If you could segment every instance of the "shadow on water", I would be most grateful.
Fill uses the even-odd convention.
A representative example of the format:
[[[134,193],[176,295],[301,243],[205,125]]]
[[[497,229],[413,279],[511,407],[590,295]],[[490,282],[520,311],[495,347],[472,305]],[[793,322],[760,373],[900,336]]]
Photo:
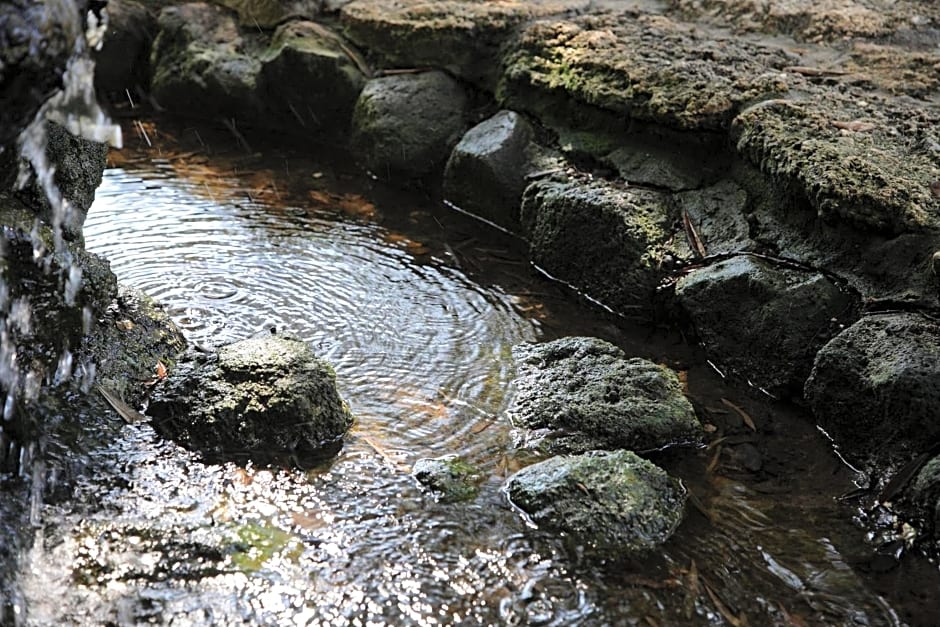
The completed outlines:
[[[727,386],[680,337],[631,325],[541,277],[525,260],[524,243],[432,202],[385,189],[358,175],[288,154],[205,156],[166,140],[152,149],[115,153],[84,230],[89,249],[107,257],[120,279],[160,300],[196,344],[219,345],[274,328],[305,339],[332,364],[357,421],[337,458],[307,472],[207,464],[157,436],[147,425],[126,425],[115,443],[93,453],[73,503],[46,506],[46,541],[36,542],[24,587],[35,624],[54,623],[338,624],[734,624],[920,624],[928,622],[938,603],[915,596],[937,584],[936,567],[911,555],[884,574],[872,568],[863,530],[851,525],[852,508],[834,498],[854,488],[852,473],[832,454],[827,443],[800,412]],[[595,335],[681,371],[710,433],[708,448],[659,452],[652,458],[682,479],[695,497],[684,525],[659,553],[634,563],[597,562],[559,539],[529,526],[505,502],[499,488],[507,475],[532,461],[531,454],[513,449],[513,433],[503,414],[512,385],[511,345],[578,334]],[[421,490],[409,474],[415,460],[457,452],[479,470],[481,495],[469,503],[443,504]]]

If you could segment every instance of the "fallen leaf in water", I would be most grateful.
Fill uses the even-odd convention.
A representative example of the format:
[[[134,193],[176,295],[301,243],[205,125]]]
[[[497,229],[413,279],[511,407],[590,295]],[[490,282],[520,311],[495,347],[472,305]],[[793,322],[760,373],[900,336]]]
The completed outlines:
[[[167,367],[160,361],[158,360],[155,368],[156,376],[159,380],[165,379],[168,373]]]
[[[129,424],[132,424],[148,420],[148,417],[130,406],[119,397],[117,393],[99,384],[95,386],[101,395],[108,403],[119,415],[123,419]]]
[[[129,331],[133,329],[135,325],[131,320],[124,319],[126,320],[120,320],[115,322],[116,327],[122,330]]]
[[[733,614],[701,574],[699,578],[707,594],[718,611],[727,622],[734,627],[744,627],[748,624],[745,618],[740,618]]]
[[[752,431],[757,431],[756,426],[752,418],[742,408],[725,398],[720,398],[721,402],[735,411],[741,417],[743,421]]]
[[[704,423],[703,426],[703,430],[707,433],[713,433],[717,431],[717,427],[713,424],[709,423]]]

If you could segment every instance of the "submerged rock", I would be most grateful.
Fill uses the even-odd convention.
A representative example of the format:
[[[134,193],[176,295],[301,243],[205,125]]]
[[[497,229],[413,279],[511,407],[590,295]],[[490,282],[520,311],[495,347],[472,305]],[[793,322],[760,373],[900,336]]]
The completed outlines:
[[[530,242],[533,261],[554,276],[568,282],[615,310],[648,316],[654,307],[656,291],[666,272],[662,265],[667,243],[672,235],[673,212],[667,195],[653,191],[627,188],[601,182],[543,180],[531,184],[525,192],[521,213],[523,229]]]
[[[306,343],[290,339],[271,337],[243,340],[221,348],[214,355],[197,355],[181,362],[156,391],[148,411],[154,418],[154,425],[160,432],[192,450],[199,451],[211,460],[291,461],[301,463],[339,445],[340,439],[352,423],[351,412],[336,390],[334,371],[327,363],[317,358]]]
[[[908,458],[927,449],[940,439],[940,321],[915,313],[890,313],[864,317],[834,338],[820,350],[805,388],[805,396],[818,422],[836,441],[845,455],[854,461],[869,462],[873,460],[888,461]]]
[[[659,546],[671,536],[683,519],[686,491],[679,482],[657,466],[628,451],[604,452],[596,451],[574,456],[558,456],[522,469],[507,481],[505,489],[511,502],[522,510],[537,524],[570,534],[575,541],[606,557],[617,558],[641,554]]]
[[[620,349],[598,338],[569,337],[542,344],[523,344],[513,349],[519,373],[516,383],[517,391],[507,411],[514,425],[532,430],[548,430],[548,448],[554,451],[577,452],[595,449],[616,449],[652,450],[679,443],[697,441],[702,436],[702,429],[675,373],[665,367],[640,358],[627,359]]]
[[[522,196],[528,182],[527,175],[535,170],[548,169],[552,158],[533,143],[534,130],[529,122],[516,112],[504,110],[469,130],[461,139],[451,154],[445,169],[443,190],[446,199],[462,209],[491,221],[511,231],[518,232],[520,228],[519,213]]]
[[[435,172],[443,163],[466,129],[469,121],[469,100],[462,86],[442,71],[430,71],[414,74],[395,75],[370,80],[361,93],[354,109],[351,141],[353,150],[369,169],[381,177],[401,176],[410,179],[422,177]]]
[[[711,359],[742,377],[776,395],[784,395],[794,391],[800,393],[817,351],[832,337],[856,318],[857,298],[820,273],[776,264],[748,255],[739,255],[693,271],[679,280],[676,286],[677,299],[690,318]]]
[[[448,455],[437,458],[426,458],[418,460],[415,464],[412,473],[416,480],[440,495],[440,499],[445,502],[454,502],[473,499],[479,493],[479,486],[474,482],[478,477],[475,469],[455,455]]]

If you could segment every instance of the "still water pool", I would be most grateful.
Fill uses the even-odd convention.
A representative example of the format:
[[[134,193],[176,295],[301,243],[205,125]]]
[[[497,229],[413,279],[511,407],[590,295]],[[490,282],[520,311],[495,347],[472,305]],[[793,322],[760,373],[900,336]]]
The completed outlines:
[[[642,327],[600,309],[541,275],[525,261],[525,244],[421,196],[391,191],[364,176],[280,151],[249,154],[215,145],[213,154],[193,129],[195,153],[170,140],[114,155],[85,226],[87,248],[108,258],[118,278],[162,302],[192,342],[212,347],[275,329],[303,339],[336,368],[340,389],[358,419],[338,457],[311,472],[205,464],[142,425],[127,425],[115,443],[97,454],[102,473],[79,487],[99,503],[77,521],[63,511],[59,525],[75,525],[61,544],[36,551],[26,589],[36,623],[360,625],[917,624],[931,617],[938,603],[918,591],[937,589],[935,567],[912,555],[886,569],[876,567],[850,507],[835,498],[854,488],[853,478],[805,416],[722,381],[680,337]],[[503,413],[512,392],[511,348],[515,343],[586,334],[603,337],[628,351],[686,372],[690,394],[715,432],[712,447],[659,453],[653,459],[681,478],[696,498],[681,529],[657,554],[634,562],[588,559],[562,539],[531,526],[507,504],[499,488],[507,476],[535,458],[514,448],[513,431]],[[481,494],[469,503],[443,504],[421,489],[409,473],[417,459],[456,453],[475,466],[482,480]],[[753,432],[721,398],[742,407],[757,424]]]

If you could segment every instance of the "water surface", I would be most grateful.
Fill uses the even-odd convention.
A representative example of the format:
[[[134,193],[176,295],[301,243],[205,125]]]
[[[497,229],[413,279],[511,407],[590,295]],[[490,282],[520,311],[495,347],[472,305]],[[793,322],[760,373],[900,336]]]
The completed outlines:
[[[82,488],[100,500],[100,510],[78,523],[60,511],[59,527],[75,526],[66,540],[33,556],[32,612],[40,621],[199,624],[452,624],[897,624],[931,615],[930,602],[905,592],[936,572],[923,560],[909,559],[887,574],[872,572],[862,530],[851,525],[852,509],[834,498],[854,488],[853,478],[805,416],[738,389],[728,388],[679,337],[632,325],[547,280],[526,263],[524,243],[421,197],[388,191],[373,181],[285,153],[261,155],[160,153],[154,148],[126,154],[107,172],[85,227],[88,249],[108,257],[118,278],[163,302],[193,343],[218,345],[274,329],[306,340],[336,367],[340,388],[358,420],[335,461],[309,472],[207,465],[142,426],[126,426],[115,445],[98,453],[100,466],[121,479],[89,478]],[[596,335],[619,344],[631,355],[648,357],[685,371],[691,393],[717,436],[733,436],[707,449],[665,452],[654,459],[681,477],[697,499],[676,536],[657,554],[639,561],[607,563],[586,557],[562,539],[533,527],[508,506],[499,488],[507,476],[534,458],[517,450],[504,412],[511,390],[513,344],[578,334]],[[420,489],[409,473],[416,459],[457,453],[480,469],[481,495],[467,504],[444,504]],[[186,546],[229,547],[201,562],[167,566],[167,534]],[[731,398],[754,418],[758,432],[750,430],[720,399]],[[54,589],[56,603],[41,602]]]

